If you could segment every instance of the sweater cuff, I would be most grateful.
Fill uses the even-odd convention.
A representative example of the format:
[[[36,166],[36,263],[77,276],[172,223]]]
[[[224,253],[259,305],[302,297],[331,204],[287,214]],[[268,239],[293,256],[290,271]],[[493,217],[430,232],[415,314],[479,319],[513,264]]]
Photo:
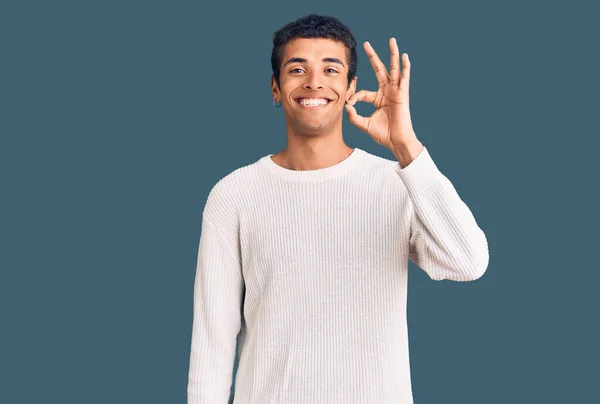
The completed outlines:
[[[405,167],[403,169],[397,161],[395,164],[395,171],[403,181],[411,195],[415,196],[424,193],[434,186],[443,182],[444,175],[440,171],[430,155],[427,148],[425,146],[416,158],[409,164]]]

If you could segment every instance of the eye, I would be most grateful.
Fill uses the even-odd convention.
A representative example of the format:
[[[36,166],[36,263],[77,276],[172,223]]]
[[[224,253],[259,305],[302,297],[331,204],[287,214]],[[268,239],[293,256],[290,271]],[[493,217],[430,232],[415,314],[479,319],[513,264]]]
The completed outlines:
[[[334,73],[338,73],[338,71],[337,70],[332,68],[328,68],[327,70],[326,68],[326,71],[330,70]],[[298,70],[303,70],[300,68],[295,68],[290,71],[290,73],[292,73]]]

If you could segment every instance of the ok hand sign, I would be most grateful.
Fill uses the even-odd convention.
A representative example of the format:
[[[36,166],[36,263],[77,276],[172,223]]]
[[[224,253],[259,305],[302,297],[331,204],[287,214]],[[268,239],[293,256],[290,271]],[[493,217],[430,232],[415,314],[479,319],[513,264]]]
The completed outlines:
[[[399,50],[395,38],[390,38],[389,42],[391,55],[390,74],[368,41],[364,43],[364,47],[373,67],[379,83],[378,92],[361,90],[353,94],[348,100],[346,106],[349,121],[369,135],[379,144],[388,148],[394,153],[418,141],[412,126],[409,104],[410,63],[407,52],[402,55],[403,70],[400,70]],[[369,118],[358,115],[353,105],[358,101],[365,101],[373,104],[378,108]]]

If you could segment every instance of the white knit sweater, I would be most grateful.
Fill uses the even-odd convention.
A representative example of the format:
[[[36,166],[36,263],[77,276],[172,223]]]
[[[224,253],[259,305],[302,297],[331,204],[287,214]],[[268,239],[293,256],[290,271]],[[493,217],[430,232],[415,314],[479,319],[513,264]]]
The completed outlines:
[[[188,388],[188,404],[227,404],[232,386],[236,347],[239,342],[239,364],[235,379],[234,404],[412,404],[406,313],[408,262],[409,258],[433,280],[471,281],[480,278],[488,266],[489,256],[486,236],[448,178],[439,171],[426,148],[404,169],[396,162],[354,147],[352,154],[344,160],[328,168],[295,171],[279,166],[268,155],[223,177],[210,191],[203,213],[194,291],[193,320]]]

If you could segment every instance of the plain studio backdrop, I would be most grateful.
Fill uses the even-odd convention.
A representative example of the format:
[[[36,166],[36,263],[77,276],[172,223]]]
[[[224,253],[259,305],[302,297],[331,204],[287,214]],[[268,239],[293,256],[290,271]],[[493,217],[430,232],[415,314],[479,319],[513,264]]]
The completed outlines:
[[[224,175],[286,145],[283,111],[273,107],[270,89],[272,34],[284,24],[312,12],[334,16],[349,26],[358,41],[358,89],[377,90],[377,80],[362,46],[367,39],[389,67],[388,38],[394,36],[411,61],[411,114],[417,137],[426,145],[440,170],[450,179],[488,237],[490,261],[486,274],[475,282],[434,281],[410,262],[408,310],[411,369],[415,403],[575,403],[595,401],[598,370],[597,292],[600,276],[598,256],[598,90],[597,13],[588,2],[485,2],[469,1],[273,2],[123,1],[2,2],[0,9],[0,196],[1,402],[14,404],[39,402],[82,403],[185,403],[192,321],[193,286],[202,211],[209,189]],[[344,111],[344,139],[347,144],[387,158],[394,156],[348,122]],[[357,112],[370,116],[375,107],[359,102]]]

